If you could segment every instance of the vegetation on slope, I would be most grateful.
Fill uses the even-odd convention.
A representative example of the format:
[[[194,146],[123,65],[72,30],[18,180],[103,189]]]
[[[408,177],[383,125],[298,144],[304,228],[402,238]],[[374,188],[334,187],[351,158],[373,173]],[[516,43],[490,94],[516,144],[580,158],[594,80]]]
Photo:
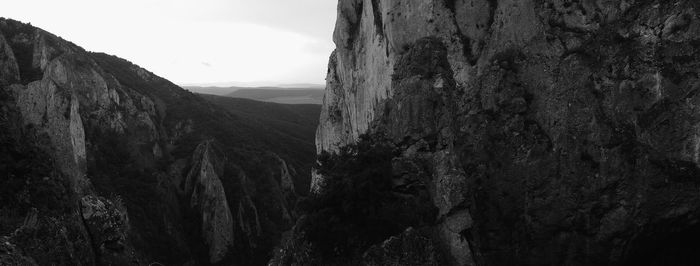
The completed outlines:
[[[299,150],[307,150],[314,147],[315,139],[315,132],[318,125],[321,106],[310,104],[293,104],[295,105],[262,102],[254,100],[219,96],[212,95],[200,94],[201,97],[225,109],[235,115],[248,118],[272,129],[303,141],[309,144],[302,147],[298,147]]]
[[[317,167],[318,173],[325,177],[319,194],[313,194],[301,201],[298,206],[303,216],[296,225],[290,244],[308,247],[292,249],[297,253],[284,256],[284,265],[296,263],[305,264],[331,264],[358,265],[363,254],[370,246],[380,243],[391,236],[399,234],[409,227],[431,224],[436,216],[436,208],[426,200],[427,195],[415,197],[399,192],[393,182],[392,162],[398,155],[398,149],[364,135],[357,144],[344,147],[338,154],[325,153],[320,155]]]
[[[200,142],[214,139],[217,150],[222,154],[225,170],[221,177],[231,208],[237,208],[248,194],[258,209],[263,235],[249,235],[250,244],[241,238],[235,243],[237,252],[227,259],[251,265],[264,264],[269,258],[271,249],[277,242],[282,233],[293,224],[281,216],[282,212],[277,205],[279,195],[280,163],[277,156],[285,160],[291,168],[293,180],[299,192],[308,190],[310,171],[315,155],[313,143],[301,133],[296,135],[288,134],[284,129],[260,119],[261,114],[252,117],[250,112],[233,112],[231,108],[222,108],[165,80],[143,70],[125,60],[105,54],[90,54],[106,72],[115,76],[122,86],[133,89],[153,99],[159,112],[159,123],[163,129],[172,129],[184,121],[191,121],[192,129],[175,142],[167,152],[165,158],[152,167],[138,168],[139,159],[134,157],[132,152],[119,146],[129,141],[117,135],[112,135],[102,132],[88,133],[87,137],[101,144],[103,153],[94,155],[102,162],[94,162],[91,172],[95,180],[101,180],[94,184],[105,192],[123,195],[131,213],[144,241],[155,238],[157,244],[149,243],[149,247],[162,247],[158,243],[167,243],[171,246],[183,243],[161,231],[169,226],[159,216],[163,216],[174,224],[183,224],[189,239],[196,238],[197,222],[188,220],[186,214],[183,223],[178,223],[179,211],[188,212],[175,206],[187,206],[188,202],[176,202],[162,185],[162,179],[159,175],[179,159],[191,157],[192,152]],[[242,193],[239,180],[241,170],[251,183],[246,193]],[[205,252],[195,245],[191,248],[197,258],[206,256]],[[153,250],[158,254],[168,256],[168,250]],[[286,117],[274,122],[283,124]],[[238,237],[245,232],[237,232]],[[249,105],[252,110],[258,107]]]
[[[291,104],[321,104],[323,100],[324,90],[320,89],[290,89],[270,88],[265,87],[261,88],[242,88],[226,95],[230,97],[252,99],[261,101],[282,103]]]
[[[35,129],[24,125],[18,112],[13,109],[11,97],[7,91],[0,90],[0,241],[16,245],[35,261],[41,265],[69,265],[78,263],[91,264],[92,252],[89,241],[82,233],[82,220],[77,216],[78,210],[76,195],[71,190],[66,178],[58,172],[50,155],[50,142],[47,136],[37,133]],[[7,263],[4,250],[0,250],[0,264]]]
[[[93,56],[101,67],[116,77],[120,83],[161,101],[162,108],[167,110],[162,122],[166,128],[171,128],[179,122],[190,119],[195,122],[192,136],[188,136],[190,140],[180,144],[179,150],[191,151],[200,141],[213,138],[221,142],[222,148],[228,156],[239,158],[236,154],[242,154],[239,161],[250,161],[248,154],[263,150],[272,151],[278,154],[301,171],[301,175],[308,176],[315,152],[301,141],[294,137],[287,136],[285,132],[270,129],[267,125],[246,117],[251,112],[242,112],[234,113],[215,105],[196,95],[183,89],[164,79],[156,77],[152,80],[146,81],[133,70],[136,66],[125,60],[111,55],[95,53]]]
[[[222,263],[236,262],[245,265],[260,265],[266,263],[283,232],[289,229],[294,221],[289,212],[297,198],[281,188],[290,176],[298,192],[307,192],[311,168],[315,158],[312,129],[318,107],[301,106],[293,112],[261,103],[237,105],[245,109],[224,108],[210,102],[125,60],[110,55],[88,52],[47,32],[15,21],[0,19],[0,28],[17,58],[22,85],[46,78],[35,63],[37,50],[42,47],[48,50],[47,60],[61,63],[71,82],[60,87],[61,96],[78,98],[81,126],[75,129],[84,131],[87,166],[86,176],[93,185],[86,193],[95,196],[122,198],[128,212],[129,240],[137,252],[136,257],[146,263],[157,262],[172,265],[191,263],[207,263],[210,259],[200,231],[201,213],[192,213],[188,196],[177,187],[180,178],[189,171],[194,159],[192,154],[196,146],[205,141],[211,141],[221,157],[223,172],[219,175],[229,206],[235,217],[235,247],[226,250],[228,256]],[[29,128],[14,103],[12,88],[3,86],[0,109],[0,250],[9,242],[41,264],[75,265],[100,263],[99,242],[89,240],[80,213],[78,194],[65,184],[67,178],[61,175],[52,159],[55,140],[38,133],[53,130],[39,127],[39,131]],[[110,98],[105,105],[93,103],[93,92]],[[272,119],[273,115],[253,114],[256,109],[287,115]],[[92,82],[101,83],[104,78],[109,92],[100,91]],[[111,114],[117,114],[118,129],[110,124]],[[243,226],[252,221],[258,226],[253,230]],[[121,102],[112,97],[109,93],[116,93]]]

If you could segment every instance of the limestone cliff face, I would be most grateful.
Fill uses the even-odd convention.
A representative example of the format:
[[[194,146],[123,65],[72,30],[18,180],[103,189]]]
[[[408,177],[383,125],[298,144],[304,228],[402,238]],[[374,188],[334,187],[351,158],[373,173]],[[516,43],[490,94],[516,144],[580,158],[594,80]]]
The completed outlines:
[[[6,102],[4,108],[11,108],[21,116],[21,123],[14,127],[31,127],[33,134],[47,137],[50,143],[43,147],[52,157],[43,164],[54,165],[61,175],[65,177],[69,189],[56,192],[67,197],[91,197],[94,192],[92,185],[88,178],[87,159],[89,142],[86,137],[86,130],[101,127],[94,121],[104,119],[105,115],[95,114],[101,110],[114,109],[119,103],[118,96],[114,90],[107,87],[104,76],[97,64],[85,55],[83,50],[41,30],[32,28],[13,21],[3,20],[0,23],[0,44],[2,52],[2,72],[0,76],[3,93],[8,94],[12,102]],[[55,214],[41,213],[37,218],[37,214],[32,214],[35,225],[21,228],[18,232],[30,232],[46,226],[47,219],[61,219],[50,223],[47,234],[58,233],[50,230],[62,230],[63,234],[76,234],[97,241],[92,243],[92,249],[81,247],[80,255],[71,254],[73,264],[92,260],[102,264],[108,261],[119,261],[130,263],[137,261],[132,249],[126,246],[126,229],[119,229],[117,225],[111,224],[111,218],[97,219],[69,214],[56,218]],[[117,239],[97,240],[104,233],[100,231],[121,231],[122,238],[116,247],[105,248],[103,243],[112,243]],[[68,201],[61,203],[76,209],[82,208],[69,199],[54,199]],[[111,201],[102,198],[101,204],[112,205]],[[39,262],[44,264],[49,258],[43,257]],[[41,248],[50,243],[36,243]],[[77,240],[65,239],[66,243]],[[92,257],[83,255],[91,252]],[[24,143],[29,146],[37,143]]]
[[[48,32],[13,20],[0,18],[0,170],[7,171],[9,176],[0,180],[0,236],[9,238],[8,251],[26,255],[41,265],[54,263],[71,265],[114,264],[148,265],[152,263],[197,265],[238,263],[242,265],[259,264],[268,260],[270,251],[285,230],[293,225],[294,214],[291,210],[296,199],[295,184],[302,183],[294,167],[311,163],[311,159],[294,158],[288,165],[290,151],[283,144],[288,135],[268,134],[263,126],[241,119],[168,81],[119,57],[89,52]],[[27,227],[18,222],[26,217],[33,222]],[[7,259],[23,259],[13,255]]]
[[[85,138],[82,120],[79,114],[79,104],[77,99],[70,94],[66,95],[51,80],[30,83],[27,87],[15,87],[18,104],[28,122],[40,128],[49,135],[56,149],[55,156],[64,174],[70,176],[73,187],[81,191],[85,188],[86,161]]]
[[[282,223],[292,225],[295,214],[290,211],[290,202],[294,202],[296,198],[289,166],[277,155],[273,155],[271,159],[276,160],[279,164],[279,177],[272,177],[264,183],[264,189],[271,191],[266,197],[264,202],[256,201],[256,195],[264,193],[262,186],[255,184],[260,181],[251,180],[247,173],[238,167],[227,162],[214,141],[204,141],[197,146],[192,158],[188,162],[181,160],[173,165],[170,175],[182,178],[174,180],[178,188],[178,193],[186,200],[190,210],[196,218],[197,230],[202,237],[207,248],[209,263],[220,263],[225,260],[240,259],[242,255],[235,252],[251,252],[241,248],[252,249],[258,248],[270,232],[266,225],[270,220],[277,219]]]
[[[11,47],[7,42],[3,36],[0,36],[0,85],[4,86],[15,83],[19,80],[19,71],[18,66]]]
[[[9,44],[3,45],[6,61],[3,65],[5,72],[2,80],[20,82],[18,66],[20,62],[25,68],[21,84],[10,85],[26,123],[35,126],[48,135],[55,147],[54,156],[63,173],[71,177],[72,186],[80,193],[88,187],[86,176],[86,137],[84,133],[88,130],[105,129],[123,133],[126,128],[145,128],[146,134],[129,134],[138,141],[155,141],[158,137],[157,129],[154,121],[156,114],[152,104],[147,98],[137,93],[124,90],[113,76],[106,74],[93,59],[89,58],[81,48],[67,44],[59,38],[41,30],[36,30],[15,34],[10,42],[20,50],[27,50],[22,58],[15,58]],[[132,98],[136,98],[142,103],[134,103]],[[6,43],[4,36],[0,43]]]
[[[99,264],[108,265],[120,265],[135,264],[139,262],[132,259],[135,252],[131,244],[128,239],[129,225],[128,215],[124,205],[120,200],[111,200],[91,195],[81,197],[80,204],[80,213],[88,232],[91,236],[93,244],[93,248],[99,250]]]
[[[212,263],[220,262],[227,254],[233,245],[234,237],[234,219],[227,202],[227,198],[221,181],[217,172],[222,173],[221,169],[218,170],[214,167],[220,167],[221,164],[212,152],[209,141],[198,145],[192,159],[193,164],[184,181],[184,191],[190,198],[189,205],[200,215],[201,233],[209,249],[209,261]]]
[[[686,261],[692,252],[668,258],[678,244],[688,240],[682,236],[696,232],[700,205],[696,191],[700,174],[700,83],[698,79],[699,5],[694,1],[595,1],[437,0],[415,1],[383,0],[340,0],[334,38],[337,48],[330,58],[326,92],[317,137],[317,151],[337,152],[340,147],[356,142],[361,134],[380,136],[403,151],[399,159],[429,165],[422,175],[429,180],[433,204],[440,210],[432,239],[452,265],[548,264],[553,265],[617,264],[651,260],[649,252],[674,262]],[[323,176],[316,175],[313,184],[323,183]]]

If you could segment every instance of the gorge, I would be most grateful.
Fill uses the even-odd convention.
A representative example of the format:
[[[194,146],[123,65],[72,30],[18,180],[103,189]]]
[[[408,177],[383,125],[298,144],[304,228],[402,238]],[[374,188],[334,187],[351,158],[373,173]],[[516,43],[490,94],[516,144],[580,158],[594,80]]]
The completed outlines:
[[[312,182],[313,199],[275,261],[279,265],[693,265],[700,263],[700,246],[692,240],[698,237],[700,159],[700,128],[698,62],[700,24],[697,1],[656,1],[446,0],[442,1],[340,0],[334,38],[337,48],[330,58],[326,92],[316,139],[317,151],[323,155]],[[318,230],[351,238],[319,237]],[[348,187],[371,192],[363,194]],[[358,219],[358,214],[375,215]]]
[[[697,265],[700,261],[700,108],[700,1],[682,0],[339,0],[333,40],[337,49],[330,55],[323,106],[294,106],[206,95],[196,95],[119,57],[87,51],[46,31],[7,18],[0,21],[0,265]]]
[[[110,55],[89,52],[63,39],[30,25],[3,18],[0,22],[0,80],[2,99],[0,168],[2,172],[0,218],[0,264],[5,265],[151,265],[156,262],[163,265],[264,264],[269,258],[269,252],[279,241],[281,234],[292,226],[295,218],[294,205],[296,198],[306,193],[314,157],[313,138],[298,137],[298,132],[312,131],[316,124],[299,123],[293,114],[273,120],[234,112],[239,105],[231,106],[231,111],[203,99],[127,61]],[[281,113],[298,108],[253,102],[247,105],[246,110],[272,110]],[[318,111],[313,108],[297,116],[318,116]]]

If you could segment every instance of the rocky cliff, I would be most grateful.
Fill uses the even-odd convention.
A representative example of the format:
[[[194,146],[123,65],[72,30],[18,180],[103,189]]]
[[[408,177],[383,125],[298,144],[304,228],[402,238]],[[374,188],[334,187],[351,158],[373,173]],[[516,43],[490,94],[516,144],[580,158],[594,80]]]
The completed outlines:
[[[196,210],[201,216],[201,231],[209,249],[209,256],[212,263],[218,262],[226,255],[229,247],[233,245],[233,216],[226,200],[226,195],[221,181],[218,175],[223,171],[216,172],[215,165],[221,165],[214,156],[211,151],[210,142],[200,144],[197,148],[192,160],[194,163],[189,172],[185,178],[183,192],[190,197],[190,207]]]
[[[308,184],[309,171],[300,170],[310,165],[313,159],[313,146],[297,150],[292,149],[299,141],[292,136],[227,111],[125,60],[110,55],[88,52],[76,45],[35,27],[8,19],[0,19],[0,73],[1,129],[0,232],[3,241],[0,253],[0,261],[30,261],[38,264],[83,265],[147,265],[153,263],[203,265],[231,263],[245,265],[264,263],[283,232],[291,227],[294,218],[295,184]]]
[[[431,197],[423,204],[431,204],[438,210],[429,222],[402,226],[422,229],[397,235],[376,247],[355,251],[365,264],[402,264],[397,256],[437,257],[438,264],[463,265],[524,265],[677,264],[697,262],[698,246],[690,240],[698,236],[700,157],[700,81],[698,77],[699,5],[697,1],[617,0],[613,1],[485,0],[340,0],[334,38],[337,48],[330,58],[324,102],[316,140],[318,153],[344,154],[344,148],[358,144],[364,136],[398,150],[390,165],[393,184],[385,193],[399,193],[405,184],[421,184]],[[303,263],[317,246],[300,232],[295,243],[287,245],[286,262]],[[313,183],[319,193],[324,194],[324,184],[341,175],[315,174]],[[403,239],[415,239],[417,232],[430,243]],[[422,246],[405,246],[406,241],[426,244]],[[404,195],[420,201],[419,193]]]

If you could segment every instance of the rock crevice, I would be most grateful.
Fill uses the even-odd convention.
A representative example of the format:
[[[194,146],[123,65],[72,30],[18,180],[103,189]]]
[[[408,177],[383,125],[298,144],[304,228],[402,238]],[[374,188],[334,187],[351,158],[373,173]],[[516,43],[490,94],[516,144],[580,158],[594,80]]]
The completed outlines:
[[[431,1],[340,1],[335,35],[336,49],[330,59],[325,98],[317,135],[317,152],[338,152],[342,147],[357,143],[361,135],[384,136],[385,142],[402,150],[398,159],[411,159],[427,166],[420,172],[431,180],[431,197],[439,212],[432,240],[452,265],[550,264],[555,265],[619,264],[634,263],[656,244],[660,258],[680,263],[699,259],[690,252],[680,252],[678,257],[671,257],[672,249],[688,240],[665,235],[659,228],[673,223],[673,230],[695,235],[697,225],[687,219],[700,213],[697,197],[700,117],[698,89],[697,44],[700,31],[699,7],[694,1],[492,1],[481,0]],[[324,184],[323,175],[314,175],[313,184]]]

